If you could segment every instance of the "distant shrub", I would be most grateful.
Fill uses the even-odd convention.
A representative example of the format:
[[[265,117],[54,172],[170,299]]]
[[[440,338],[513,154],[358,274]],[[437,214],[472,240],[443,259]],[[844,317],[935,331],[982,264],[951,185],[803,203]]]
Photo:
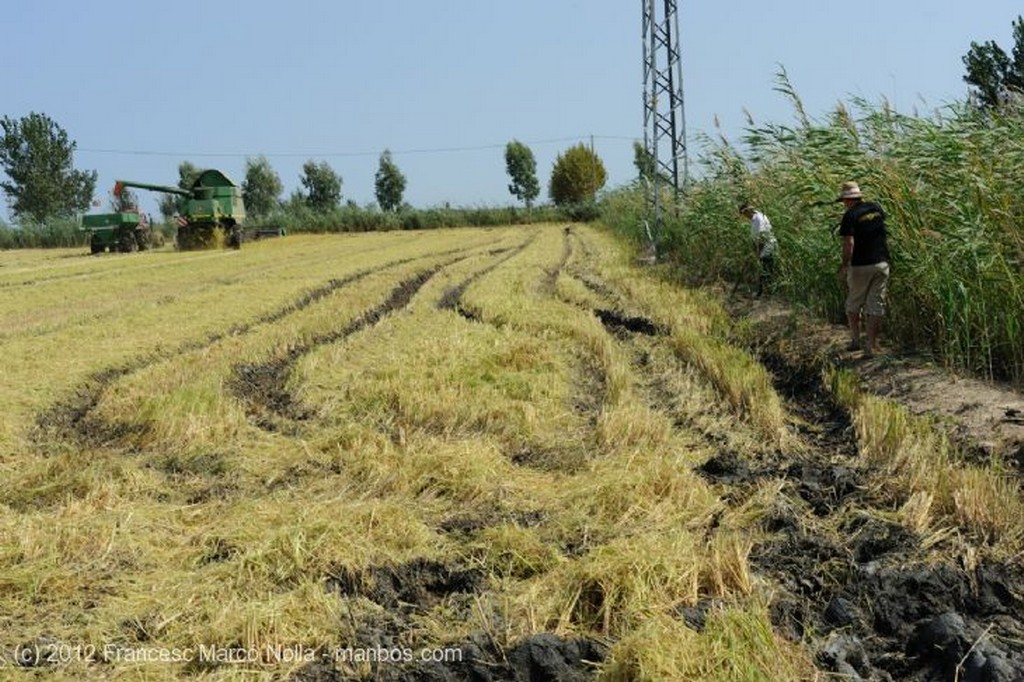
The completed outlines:
[[[593,222],[601,217],[601,211],[599,205],[595,202],[579,202],[581,203],[564,204],[561,208],[562,215],[568,220],[575,222]]]
[[[78,219],[73,218],[64,218],[51,220],[40,223],[27,219],[23,220],[16,226],[8,226],[0,223],[0,249],[29,248],[69,248],[87,245],[89,238],[89,234],[80,230]]]
[[[572,220],[593,220],[600,213],[594,204],[559,208],[551,206],[534,207],[528,210],[514,207],[472,207],[466,208],[438,207],[417,210],[405,204],[398,212],[385,212],[374,206],[361,207],[351,202],[334,210],[318,212],[299,202],[289,202],[267,216],[250,223],[250,227],[284,227],[288,233],[318,233],[432,229],[470,227],[486,227]]]

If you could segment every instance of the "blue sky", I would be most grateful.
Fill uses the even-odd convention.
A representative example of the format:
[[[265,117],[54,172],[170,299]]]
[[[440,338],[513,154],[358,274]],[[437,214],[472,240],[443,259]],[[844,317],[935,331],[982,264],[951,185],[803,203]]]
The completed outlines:
[[[0,115],[20,117],[33,110],[50,115],[77,141],[76,167],[99,171],[97,195],[104,199],[117,178],[175,184],[179,161],[219,168],[241,182],[246,156],[267,155],[289,193],[298,187],[303,162],[325,160],[343,177],[342,196],[363,205],[374,201],[373,178],[381,151],[388,147],[408,181],[405,199],[415,206],[486,206],[512,203],[503,158],[504,145],[515,137],[532,147],[544,191],[556,154],[592,135],[613,187],[633,178],[632,140],[643,138],[641,0],[390,0],[311,0],[198,3],[136,1],[6,0],[0,10],[4,28],[0,48]],[[853,95],[876,101],[885,96],[900,110],[926,112],[966,95],[961,59],[972,41],[995,40],[1010,51],[1012,22],[1022,10],[1003,0],[826,2],[813,0],[679,2],[686,118],[692,157],[698,153],[697,134],[714,132],[716,116],[727,136],[736,137],[745,125],[744,108],[759,122],[791,122],[790,104],[773,89],[779,65],[784,66],[812,117],[824,116],[839,101]]]

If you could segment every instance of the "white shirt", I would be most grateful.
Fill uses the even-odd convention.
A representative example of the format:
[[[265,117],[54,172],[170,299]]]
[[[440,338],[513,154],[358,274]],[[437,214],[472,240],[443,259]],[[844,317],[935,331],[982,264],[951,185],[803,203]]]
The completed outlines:
[[[755,211],[751,219],[751,230],[755,245],[760,245],[759,258],[764,258],[774,256],[777,246],[777,241],[772,232],[771,224],[768,218],[761,212]]]

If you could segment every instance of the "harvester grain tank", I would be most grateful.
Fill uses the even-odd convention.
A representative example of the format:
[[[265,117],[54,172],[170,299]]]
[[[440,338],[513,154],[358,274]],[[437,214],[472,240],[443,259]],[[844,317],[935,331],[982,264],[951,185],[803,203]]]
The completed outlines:
[[[177,245],[180,250],[211,248],[223,245],[240,248],[242,239],[242,225],[245,219],[245,211],[240,188],[220,170],[210,169],[202,172],[193,183],[191,189],[130,181],[118,180],[113,191],[118,196],[123,188],[130,187],[177,195],[187,198],[177,233]]]

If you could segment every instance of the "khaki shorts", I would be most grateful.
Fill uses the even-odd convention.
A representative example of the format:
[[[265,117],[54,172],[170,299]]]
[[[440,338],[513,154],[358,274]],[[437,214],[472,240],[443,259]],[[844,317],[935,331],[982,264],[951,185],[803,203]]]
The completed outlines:
[[[850,266],[847,273],[848,295],[846,301],[846,313],[860,313],[862,306],[866,315],[877,316],[884,316],[889,272],[889,265],[885,262],[863,266]]]

